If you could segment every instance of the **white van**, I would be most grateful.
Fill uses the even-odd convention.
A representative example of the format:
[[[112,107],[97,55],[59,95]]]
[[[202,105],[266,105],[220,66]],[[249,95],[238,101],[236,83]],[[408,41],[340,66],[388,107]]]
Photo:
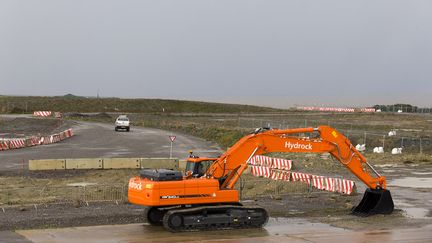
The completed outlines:
[[[116,119],[115,124],[115,131],[118,131],[120,129],[126,129],[129,133],[130,129],[130,123],[129,118],[125,115],[121,115]]]

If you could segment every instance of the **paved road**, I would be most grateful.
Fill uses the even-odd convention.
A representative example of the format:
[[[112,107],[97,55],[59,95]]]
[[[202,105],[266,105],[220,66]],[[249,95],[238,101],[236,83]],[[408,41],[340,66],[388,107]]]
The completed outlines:
[[[170,142],[169,135],[175,135],[176,139],[173,145],[173,156],[182,159],[188,157],[188,150],[192,149],[197,154],[203,156],[216,156],[220,154],[219,148],[215,145],[202,139],[181,134],[156,129],[132,127],[130,132],[114,132],[114,125],[108,124],[85,122],[80,122],[73,127],[75,136],[71,138],[55,144],[32,147],[14,150],[0,151],[0,171],[11,170],[27,169],[27,164],[29,159],[79,158],[91,157],[95,158],[102,157],[169,157],[170,149]]]
[[[331,243],[336,242],[432,242],[432,226],[410,229],[386,230],[354,231],[337,228],[325,224],[317,223],[312,223],[302,219],[276,219],[272,218],[264,229],[220,231],[200,232],[172,233],[165,231],[162,227],[158,227],[140,224],[95,226],[91,227],[80,227],[57,229],[31,230],[17,231],[17,233],[34,242],[60,242],[64,243],[71,242],[130,242],[128,243],[139,242],[310,242],[327,242]]]
[[[29,240],[24,237],[25,236],[20,235],[17,233],[9,231],[0,231],[0,242],[11,243],[29,243],[33,242]]]

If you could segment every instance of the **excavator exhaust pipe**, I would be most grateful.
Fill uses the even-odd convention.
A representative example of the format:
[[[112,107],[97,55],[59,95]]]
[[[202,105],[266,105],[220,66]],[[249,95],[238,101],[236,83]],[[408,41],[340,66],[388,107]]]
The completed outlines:
[[[352,209],[352,213],[355,215],[365,217],[376,214],[391,214],[394,209],[394,204],[389,190],[377,189],[373,189],[367,188],[361,201],[358,206],[357,206]]]

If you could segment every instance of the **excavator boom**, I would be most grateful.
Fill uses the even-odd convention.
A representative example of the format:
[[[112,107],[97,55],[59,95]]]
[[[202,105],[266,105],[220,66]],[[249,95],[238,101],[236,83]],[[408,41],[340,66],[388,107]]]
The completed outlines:
[[[329,153],[355,175],[371,189],[386,189],[386,178],[377,173],[362,154],[358,152],[348,139],[336,130],[327,126],[321,126],[317,128],[306,128],[294,129],[257,131],[256,133],[246,136],[240,140],[224,154],[218,159],[213,164],[206,173],[215,178],[227,177],[222,187],[232,189],[241,174],[237,170],[249,160],[252,156],[274,152],[301,153]],[[301,137],[293,137],[292,134],[311,133],[318,133],[318,137],[313,139]],[[369,174],[368,168],[376,175]]]

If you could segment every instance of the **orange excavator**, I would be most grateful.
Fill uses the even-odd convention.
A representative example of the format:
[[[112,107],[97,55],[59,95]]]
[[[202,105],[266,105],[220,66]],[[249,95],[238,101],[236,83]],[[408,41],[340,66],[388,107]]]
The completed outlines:
[[[352,209],[353,215],[364,216],[376,214],[388,214],[392,213],[394,206],[390,191],[386,189],[386,178],[380,175],[355,148],[347,138],[335,129],[327,126],[320,126],[316,128],[276,129],[260,128],[242,138],[219,158],[188,158],[185,175],[178,171],[162,169],[142,169],[140,175],[130,179],[128,191],[128,200],[134,204],[146,206],[146,217],[148,222],[153,225],[162,225],[168,230],[173,232],[184,231],[193,231],[203,229],[221,229],[262,227],[268,220],[268,212],[262,207],[246,207],[240,203],[238,191],[234,189],[235,184],[247,167],[250,159],[256,155],[274,152],[329,153],[364,183],[368,187],[359,205]],[[311,135],[315,134],[314,138],[298,136],[306,133]]]

